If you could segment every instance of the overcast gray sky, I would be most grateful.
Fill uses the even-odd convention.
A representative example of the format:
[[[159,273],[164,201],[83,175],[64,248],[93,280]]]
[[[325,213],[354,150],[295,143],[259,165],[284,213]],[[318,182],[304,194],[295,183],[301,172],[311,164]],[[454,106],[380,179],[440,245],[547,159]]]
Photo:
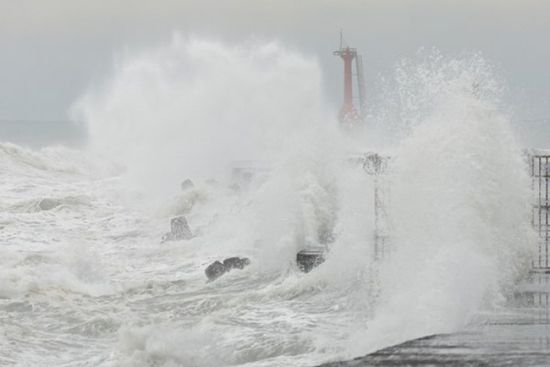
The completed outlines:
[[[411,56],[420,47],[437,47],[444,53],[451,54],[466,50],[482,51],[485,57],[499,65],[508,83],[517,115],[525,119],[550,118],[550,0],[287,0],[271,1],[249,0],[154,0],[0,0],[0,119],[66,119],[68,109],[89,84],[103,77],[111,68],[115,54],[126,48],[136,50],[168,42],[174,31],[236,41],[245,39],[251,35],[280,40],[291,47],[318,56],[323,68],[326,93],[330,98],[339,99],[341,71],[340,61],[331,54],[337,45],[339,29],[343,27],[347,41],[364,55],[368,85],[381,74],[389,73],[402,57]]]

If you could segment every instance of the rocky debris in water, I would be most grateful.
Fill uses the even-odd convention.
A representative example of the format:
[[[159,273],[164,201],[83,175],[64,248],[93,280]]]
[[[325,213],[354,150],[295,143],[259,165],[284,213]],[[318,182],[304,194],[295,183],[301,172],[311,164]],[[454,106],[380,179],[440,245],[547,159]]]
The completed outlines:
[[[185,179],[181,184],[181,190],[184,191],[185,191],[194,187],[194,184],[192,180],[190,179]]]
[[[171,219],[171,231],[165,234],[162,238],[162,242],[170,241],[183,240],[188,240],[194,237],[190,229],[186,219],[184,216],[179,216]]]
[[[226,268],[224,264],[219,261],[216,261],[210,265],[206,268],[205,273],[207,277],[210,281],[212,281],[218,278],[230,269]]]
[[[321,264],[325,261],[325,253],[324,248],[319,248],[315,247],[313,248],[306,249],[297,253],[297,257],[296,259],[298,266],[300,270],[306,273],[310,272],[311,270]]]
[[[227,268],[231,268],[229,269],[235,268],[242,269],[246,266],[250,264],[250,260],[247,258],[231,257],[229,258],[228,258],[223,261],[223,265]]]
[[[41,210],[45,211],[50,210],[60,205],[61,205],[61,201],[56,199],[44,198],[38,203],[38,208]]]
[[[247,258],[231,257],[224,260],[223,263],[219,261],[216,261],[210,265],[205,269],[205,273],[209,281],[213,281],[232,269],[242,269],[246,266],[250,264],[250,260]]]

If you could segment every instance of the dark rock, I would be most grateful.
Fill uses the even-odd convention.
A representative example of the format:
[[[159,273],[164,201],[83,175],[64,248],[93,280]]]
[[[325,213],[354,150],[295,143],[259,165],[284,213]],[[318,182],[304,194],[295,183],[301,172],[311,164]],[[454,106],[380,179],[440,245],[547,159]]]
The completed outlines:
[[[188,223],[185,217],[184,216],[180,216],[171,219],[171,233],[174,233],[179,239],[179,237],[184,238],[191,238],[192,236]]]
[[[194,187],[194,184],[192,180],[188,179],[185,179],[181,184],[181,190],[184,191],[185,191]]]
[[[211,281],[216,279],[225,273],[233,269],[242,269],[246,266],[250,264],[250,260],[247,258],[232,257],[225,259],[222,264],[220,261],[216,261],[207,267],[205,271],[206,277]]]
[[[247,258],[232,257],[225,259],[223,262],[224,266],[230,269],[235,268],[242,269],[246,266],[250,264],[250,260]]]
[[[306,273],[311,271],[311,270],[319,265],[325,261],[325,256],[324,249],[318,248],[313,248],[309,249],[305,249],[297,253],[296,261],[300,270]]]
[[[188,240],[194,237],[190,229],[186,219],[184,216],[180,216],[171,219],[171,231],[163,236],[162,242],[180,240]]]
[[[45,211],[50,210],[60,205],[61,205],[61,200],[46,198],[41,200],[40,201],[38,204],[39,209]]]
[[[210,281],[212,281],[218,278],[225,273],[230,270],[224,264],[219,261],[216,261],[210,265],[206,268],[205,273],[207,277]]]

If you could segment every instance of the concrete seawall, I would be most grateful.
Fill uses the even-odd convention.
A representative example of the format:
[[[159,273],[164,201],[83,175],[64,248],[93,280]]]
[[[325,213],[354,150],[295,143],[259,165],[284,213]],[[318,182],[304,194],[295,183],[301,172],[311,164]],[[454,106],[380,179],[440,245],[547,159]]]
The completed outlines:
[[[432,335],[398,344],[352,360],[323,364],[322,367],[397,366],[550,366],[550,307],[548,303],[550,291],[548,285],[550,278],[548,274],[532,274],[529,280],[519,286],[513,304],[508,308],[495,313],[481,315],[474,323],[460,332],[451,334]]]

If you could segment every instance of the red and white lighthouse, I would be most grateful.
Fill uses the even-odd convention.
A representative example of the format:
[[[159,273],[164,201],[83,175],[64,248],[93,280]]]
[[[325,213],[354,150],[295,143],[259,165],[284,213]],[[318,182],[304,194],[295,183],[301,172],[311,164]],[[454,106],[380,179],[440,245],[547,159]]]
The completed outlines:
[[[345,125],[355,125],[363,121],[365,116],[364,91],[364,82],[362,62],[362,56],[357,54],[357,50],[348,46],[344,46],[342,35],[340,36],[340,46],[339,50],[333,52],[334,55],[340,56],[344,63],[344,95],[343,104],[340,110],[339,117],[339,121]],[[357,109],[354,104],[353,81],[354,74],[357,80],[358,98],[357,103],[359,108]],[[353,69],[355,63],[355,74]]]

